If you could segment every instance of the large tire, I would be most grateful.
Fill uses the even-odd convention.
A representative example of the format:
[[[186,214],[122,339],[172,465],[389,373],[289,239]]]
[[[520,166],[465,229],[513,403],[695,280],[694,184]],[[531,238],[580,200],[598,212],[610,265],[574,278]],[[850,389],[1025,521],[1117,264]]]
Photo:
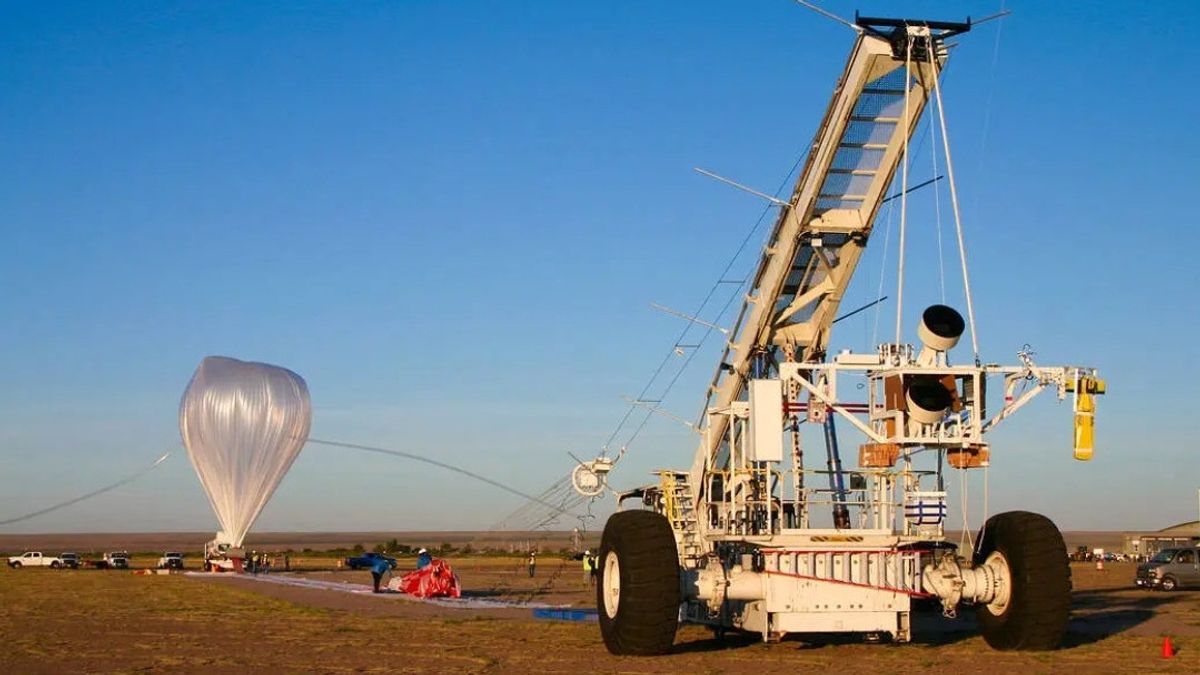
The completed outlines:
[[[1070,610],[1071,575],[1065,544],[1059,530],[1047,517],[1021,510],[996,515],[989,519],[980,534],[981,539],[974,563],[979,566],[997,551],[1007,562],[1011,584],[1009,601],[1002,609],[981,603],[975,611],[985,641],[994,649],[1039,651],[1057,649],[1060,645],[1068,623]]]
[[[665,516],[650,511],[634,510],[615,513],[609,518],[604,529],[598,560],[597,605],[602,636],[608,651],[616,655],[655,655],[667,653],[672,648],[677,630],[680,599],[679,566],[674,536]]]
[[[10,563],[10,566],[14,569],[21,569],[23,565],[20,561],[18,561]]]
[[[61,567],[61,563],[57,561],[53,561],[50,566],[53,569],[58,569]]]

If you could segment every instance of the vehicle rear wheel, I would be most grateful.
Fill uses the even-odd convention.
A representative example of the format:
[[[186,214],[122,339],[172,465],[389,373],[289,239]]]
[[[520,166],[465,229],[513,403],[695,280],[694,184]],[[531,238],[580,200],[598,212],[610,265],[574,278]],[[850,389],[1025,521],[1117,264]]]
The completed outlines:
[[[1175,577],[1169,575],[1164,577],[1159,587],[1164,591],[1170,592],[1176,590],[1178,587],[1178,583]]]
[[[22,567],[22,563],[18,561],[14,562],[9,565],[14,569],[19,569]]]
[[[1015,511],[994,515],[980,532],[980,542],[975,557],[975,564],[1000,564],[1007,567],[1008,593],[1004,602],[978,605],[976,615],[984,638],[989,645],[998,650],[1051,650],[1059,647],[1069,619],[1071,576],[1065,545],[1058,528],[1046,517],[1031,512]]]
[[[57,561],[53,561],[50,566],[53,569],[58,569],[61,567],[61,563]]]
[[[667,653],[672,648],[677,630],[680,599],[679,566],[674,537],[670,525],[664,516],[650,511],[635,510],[616,513],[609,518],[604,529],[598,561],[600,568],[597,586],[597,603],[601,631],[605,645],[610,653],[618,655],[655,655]]]

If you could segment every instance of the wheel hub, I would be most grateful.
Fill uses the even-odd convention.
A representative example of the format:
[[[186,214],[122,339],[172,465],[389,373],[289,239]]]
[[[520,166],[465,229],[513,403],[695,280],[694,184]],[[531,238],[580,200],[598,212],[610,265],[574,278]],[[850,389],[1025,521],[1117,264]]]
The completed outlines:
[[[961,601],[974,602],[986,607],[994,615],[998,616],[1004,613],[1011,601],[1012,575],[1010,566],[1005,556],[999,550],[991,552],[981,564],[972,567],[952,555],[945,555],[937,565],[928,565],[923,572],[924,588],[941,599],[945,609],[949,613]]]
[[[994,616],[1001,616],[1007,608],[1011,598],[1012,578],[1010,566],[1005,556],[998,550],[991,553],[985,560],[982,567],[989,572],[991,590],[994,595],[985,605],[986,609]]]
[[[618,557],[615,551],[609,551],[603,562],[603,572],[601,576],[604,609],[608,618],[612,619],[616,617],[620,599],[620,565]]]

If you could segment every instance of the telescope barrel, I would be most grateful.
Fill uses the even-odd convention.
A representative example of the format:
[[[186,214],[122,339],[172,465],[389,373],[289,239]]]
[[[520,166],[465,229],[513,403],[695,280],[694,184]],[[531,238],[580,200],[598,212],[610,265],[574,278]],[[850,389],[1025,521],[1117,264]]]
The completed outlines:
[[[953,398],[950,392],[937,376],[918,376],[908,380],[906,396],[908,413],[910,418],[922,424],[932,424],[941,421],[945,415],[945,410],[953,404]]]
[[[924,309],[918,331],[918,336],[923,346],[917,360],[920,365],[934,365],[938,360],[938,355],[946,352],[957,344],[965,329],[965,323],[961,314],[949,306],[937,304]]]

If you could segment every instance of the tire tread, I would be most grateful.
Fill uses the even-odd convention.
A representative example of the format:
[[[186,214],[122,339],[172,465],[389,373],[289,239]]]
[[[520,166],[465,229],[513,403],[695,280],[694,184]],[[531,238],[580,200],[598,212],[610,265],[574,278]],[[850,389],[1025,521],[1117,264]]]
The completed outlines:
[[[601,631],[606,647],[611,653],[621,655],[655,655],[667,653],[673,645],[678,626],[678,609],[680,601],[679,572],[674,536],[665,517],[654,512],[637,510],[619,512],[610,517],[603,533],[598,562],[602,567],[596,589]],[[609,551],[617,551],[621,572],[621,591],[617,614],[610,620],[604,608],[603,587],[603,566]]]
[[[984,606],[978,606],[976,614],[985,639],[994,649],[1039,651],[1059,648],[1065,632],[1070,612],[1071,575],[1064,542],[1058,529],[1049,519],[1039,514],[1021,511],[1014,511],[995,515],[989,519],[980,534],[980,545],[975,560],[976,564],[982,563],[993,551],[1000,550],[1009,562],[1012,579],[1011,597],[1008,608],[999,616],[994,615]]]

